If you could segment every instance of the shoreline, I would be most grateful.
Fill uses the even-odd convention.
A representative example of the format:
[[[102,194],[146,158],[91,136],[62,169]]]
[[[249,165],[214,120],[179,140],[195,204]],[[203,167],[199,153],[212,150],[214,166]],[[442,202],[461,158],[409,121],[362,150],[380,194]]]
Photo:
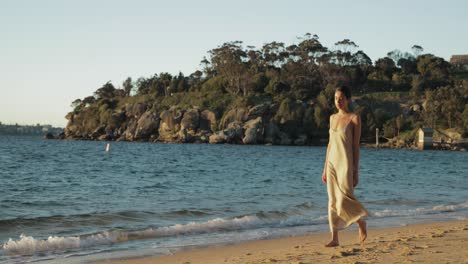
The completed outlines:
[[[148,143],[171,144],[195,144],[218,145],[238,145],[261,146],[282,146],[305,147],[320,147],[327,146],[327,143],[312,143],[299,145],[291,144],[286,145],[276,144],[252,144],[230,143],[224,143],[220,144],[204,142],[192,142],[162,141],[138,140],[134,141],[118,140],[101,140],[97,139],[77,138],[59,138],[56,136],[50,136],[44,135],[42,138],[46,140],[60,140],[83,141],[94,141],[111,143],[114,142],[129,142]],[[381,143],[377,146],[372,142],[364,141],[360,143],[361,148],[376,149],[389,149],[420,150],[416,145],[408,146],[400,146],[390,145],[387,143]],[[443,145],[437,144],[430,148],[423,150],[451,151],[467,152],[466,143],[454,143],[456,144]]]
[[[189,249],[178,251],[171,255],[152,257],[108,259],[90,262],[100,264],[123,264],[176,263],[192,264],[239,263],[303,263],[397,263],[408,262],[461,263],[467,260],[468,256],[466,249],[468,245],[468,220],[412,224],[399,227],[391,227],[374,229],[368,228],[368,238],[362,246],[358,241],[358,233],[356,228],[350,228],[340,233],[340,246],[333,248],[327,248],[323,246],[330,238],[330,233],[323,233],[301,236],[277,238],[264,240],[257,240],[225,245],[213,245],[201,248]]]

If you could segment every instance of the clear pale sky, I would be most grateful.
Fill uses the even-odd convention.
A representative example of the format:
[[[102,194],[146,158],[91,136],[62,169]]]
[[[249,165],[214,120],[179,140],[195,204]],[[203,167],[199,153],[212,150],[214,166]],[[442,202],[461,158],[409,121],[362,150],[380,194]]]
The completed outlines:
[[[66,125],[65,115],[72,110],[70,105],[73,100],[91,95],[108,80],[118,87],[126,77],[149,77],[155,73],[166,72],[176,74],[181,70],[186,76],[200,68],[199,63],[209,50],[229,41],[239,40],[259,48],[265,43],[277,41],[289,44],[298,43],[297,37],[306,33],[317,34],[324,45],[332,49],[335,42],[348,38],[352,40],[374,61],[395,49],[410,52],[412,45],[417,44],[423,47],[424,51],[449,60],[452,54],[468,54],[468,1],[373,0],[287,1],[262,1],[248,0],[226,1],[216,0],[179,1],[137,0],[128,1],[112,0],[83,0],[79,1],[63,0],[0,0],[0,122],[5,123]]]

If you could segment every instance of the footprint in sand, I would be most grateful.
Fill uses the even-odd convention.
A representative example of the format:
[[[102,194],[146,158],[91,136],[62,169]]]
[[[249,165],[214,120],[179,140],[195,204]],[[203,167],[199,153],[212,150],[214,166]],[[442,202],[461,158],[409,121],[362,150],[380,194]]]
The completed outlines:
[[[425,245],[421,245],[423,246],[413,246],[412,249],[416,249],[421,250],[429,248],[429,246]]]
[[[411,250],[411,248],[406,248],[402,250],[404,251],[399,254],[402,256],[410,256],[415,254],[414,251]]]
[[[411,237],[403,237],[396,240],[396,241],[405,242],[412,241],[417,237],[413,236]]]
[[[291,264],[306,264],[304,262],[300,261],[292,261]]]
[[[357,248],[353,248],[351,249],[346,251],[342,251],[340,252],[341,256],[345,257],[348,256],[353,256],[359,254],[361,251],[361,249]]]

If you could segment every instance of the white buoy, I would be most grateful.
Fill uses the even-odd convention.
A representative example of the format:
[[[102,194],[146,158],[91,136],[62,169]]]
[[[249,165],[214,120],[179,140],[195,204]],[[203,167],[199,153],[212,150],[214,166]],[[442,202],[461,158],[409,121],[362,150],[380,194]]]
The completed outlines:
[[[109,152],[110,150],[110,143],[108,143],[106,147],[106,152]]]

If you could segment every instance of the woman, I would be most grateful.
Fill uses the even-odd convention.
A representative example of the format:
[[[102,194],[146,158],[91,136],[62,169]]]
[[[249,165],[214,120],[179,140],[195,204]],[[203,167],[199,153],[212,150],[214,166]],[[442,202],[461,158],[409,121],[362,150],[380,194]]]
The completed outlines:
[[[339,245],[338,235],[338,231],[347,227],[353,223],[359,224],[359,238],[362,244],[367,236],[367,229],[365,219],[368,215],[367,211],[354,195],[354,188],[358,184],[359,176],[358,172],[359,164],[359,144],[361,132],[361,121],[359,116],[349,111],[349,106],[351,99],[351,92],[348,87],[343,86],[336,89],[334,103],[339,112],[330,116],[329,143],[327,149],[326,159],[322,176],[322,181],[327,184],[327,188],[329,201],[328,206],[328,211],[329,223],[332,236],[332,240],[324,246],[329,247],[335,247]]]

